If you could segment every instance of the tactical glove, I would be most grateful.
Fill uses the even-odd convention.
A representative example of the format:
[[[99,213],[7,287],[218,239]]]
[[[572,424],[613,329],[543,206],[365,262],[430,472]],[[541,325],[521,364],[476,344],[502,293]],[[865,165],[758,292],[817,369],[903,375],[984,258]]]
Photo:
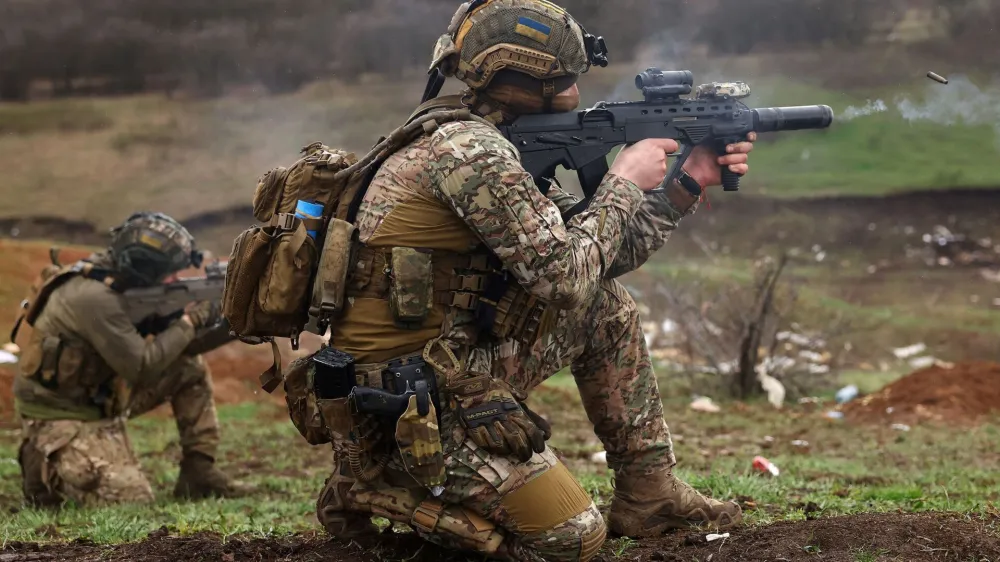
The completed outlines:
[[[485,390],[471,394],[458,394],[457,399],[459,416],[468,437],[478,446],[492,453],[500,455],[512,455],[522,462],[528,461],[534,453],[544,452],[546,435],[520,405],[506,385],[499,381],[490,379],[479,387]]]
[[[221,309],[219,303],[215,301],[199,301],[187,305],[184,312],[190,319],[194,328],[199,329],[213,326],[221,320]]]

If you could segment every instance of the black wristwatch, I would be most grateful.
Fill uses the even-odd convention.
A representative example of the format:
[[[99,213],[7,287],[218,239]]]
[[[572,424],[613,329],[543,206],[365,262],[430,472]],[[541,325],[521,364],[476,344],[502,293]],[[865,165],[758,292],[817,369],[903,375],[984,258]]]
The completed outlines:
[[[681,170],[677,180],[680,185],[694,197],[700,197],[703,192],[702,186],[692,177],[685,171]]]

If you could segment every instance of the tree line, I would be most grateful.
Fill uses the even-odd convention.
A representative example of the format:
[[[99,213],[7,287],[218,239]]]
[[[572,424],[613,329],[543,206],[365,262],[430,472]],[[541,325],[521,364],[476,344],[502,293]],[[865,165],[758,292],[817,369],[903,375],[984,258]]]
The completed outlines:
[[[206,96],[219,95],[230,84],[261,84],[273,93],[293,91],[308,81],[334,76],[347,81],[368,72],[391,73],[428,64],[431,48],[458,4],[457,0],[37,0],[0,0],[0,100],[26,100],[34,84],[45,83],[54,97],[85,94],[120,94],[179,89]],[[643,40],[663,34],[706,43],[719,52],[744,53],[761,43],[787,45],[858,42],[866,35],[876,4],[865,0],[565,0],[559,1],[594,33],[605,36],[616,60],[627,60]],[[974,9],[979,0],[941,0],[956,10],[969,12],[964,24],[983,22],[982,15]]]

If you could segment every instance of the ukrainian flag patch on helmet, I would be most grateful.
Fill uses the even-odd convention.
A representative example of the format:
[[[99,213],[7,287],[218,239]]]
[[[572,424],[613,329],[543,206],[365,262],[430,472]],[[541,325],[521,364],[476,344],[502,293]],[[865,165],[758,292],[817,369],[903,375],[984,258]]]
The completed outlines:
[[[516,33],[547,45],[552,30],[551,27],[527,17],[521,16],[515,30]]]

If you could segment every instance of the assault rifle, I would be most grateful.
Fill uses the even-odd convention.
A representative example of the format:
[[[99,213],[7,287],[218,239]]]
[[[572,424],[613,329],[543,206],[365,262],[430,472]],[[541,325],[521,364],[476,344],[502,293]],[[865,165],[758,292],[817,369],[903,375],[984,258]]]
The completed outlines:
[[[638,75],[635,82],[644,95],[644,101],[616,102],[600,102],[592,108],[572,113],[526,115],[498,128],[520,152],[525,170],[531,174],[540,190],[547,193],[559,165],[577,172],[585,198],[564,216],[565,221],[584,210],[609,169],[607,157],[614,148],[651,138],[669,138],[679,142],[682,148],[660,190],[678,178],[682,166],[696,146],[707,145],[723,155],[728,144],[744,141],[750,132],[760,133],[827,128],[833,123],[832,108],[824,105],[751,109],[738,100],[750,95],[750,87],[743,82],[713,83],[697,87],[693,98],[681,98],[692,93],[694,78],[690,71],[667,71],[651,68]],[[739,191],[740,176],[724,168],[722,172],[724,191]]]
[[[161,333],[173,322],[182,316],[185,308],[189,303],[201,301],[216,301],[221,303],[228,263],[216,263],[205,266],[206,277],[180,278],[176,281],[152,287],[127,289],[123,294],[127,302],[130,319],[143,336]],[[228,322],[223,318],[213,326],[199,329],[194,340],[184,352],[189,355],[195,355],[211,351],[236,339],[231,335]]]

